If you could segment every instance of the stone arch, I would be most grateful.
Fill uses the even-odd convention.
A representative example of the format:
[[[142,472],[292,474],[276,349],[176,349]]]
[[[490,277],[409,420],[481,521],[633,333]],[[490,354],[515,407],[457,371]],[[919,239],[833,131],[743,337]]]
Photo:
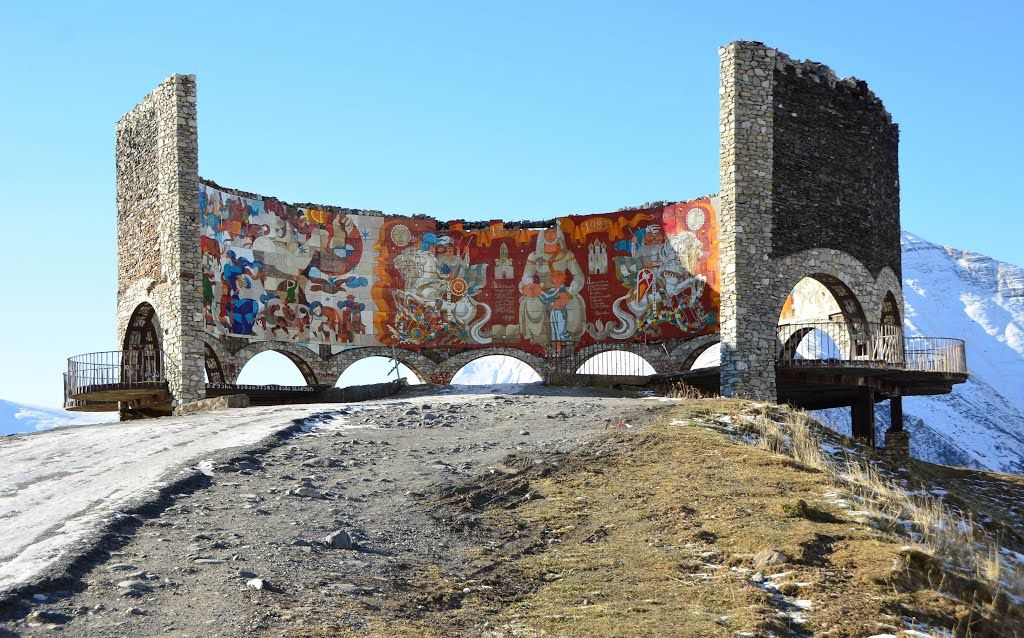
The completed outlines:
[[[432,382],[436,364],[419,352],[402,348],[392,348],[384,346],[361,346],[359,347],[349,348],[333,355],[327,362],[330,367],[330,372],[335,384],[350,366],[360,360],[375,357],[394,358],[414,372],[423,382]]]
[[[433,383],[448,384],[464,366],[478,359],[489,356],[507,356],[518,360],[529,366],[544,380],[548,380],[548,365],[545,359],[538,355],[522,350],[510,348],[481,348],[461,351],[438,364],[434,376],[429,380]]]
[[[872,329],[869,319],[880,315],[881,296],[879,283],[862,263],[845,252],[832,249],[811,249],[777,260],[775,281],[771,289],[772,305],[780,314],[788,296],[804,278],[811,278],[822,284],[837,302],[842,316],[841,322],[823,321],[820,327],[844,354],[843,359],[868,356],[868,336]],[[791,328],[784,325],[777,330],[776,352],[780,361],[792,361],[801,340],[813,331],[793,323]]]
[[[902,325],[902,319],[904,316],[904,300],[901,281],[896,275],[890,267],[884,267],[879,274],[876,280],[876,286],[878,293],[878,314],[872,316],[879,317],[880,323],[885,324],[886,322],[880,318],[886,311],[886,304],[890,302],[889,296],[892,297],[891,301],[895,303],[896,309],[896,313],[900,320],[897,325]]]
[[[163,336],[159,320],[154,306],[147,301],[143,301],[134,308],[126,325],[122,337],[122,350],[143,349],[162,350]]]
[[[879,323],[885,325],[902,326],[902,313],[895,295],[890,291],[886,291],[881,307],[881,313]]]
[[[204,348],[204,366],[209,383],[236,383],[239,368],[235,363],[235,357],[226,351],[219,341],[205,333],[201,338]]]
[[[154,306],[145,301],[138,304],[132,312],[125,326],[119,358],[119,376],[121,382],[161,381],[166,379],[166,365],[162,349],[163,335]]]
[[[780,362],[791,362],[796,361],[798,350],[806,338],[811,338],[803,348],[811,350],[803,355],[815,359],[831,360],[838,359],[847,360],[866,355],[868,339],[871,329],[868,318],[860,301],[849,285],[834,275],[823,273],[808,273],[794,284],[792,291],[804,280],[810,278],[821,284],[837,304],[840,316],[838,322],[834,315],[811,320],[780,323],[778,334],[778,358]],[[783,309],[779,306],[780,315]]]
[[[720,343],[720,336],[717,332],[712,334],[702,335],[686,341],[681,344],[674,349],[671,356],[677,367],[677,371],[686,371],[690,370],[701,354],[716,344]]]
[[[262,352],[273,351],[283,355],[294,363],[309,386],[315,386],[320,385],[320,375],[316,372],[322,368],[318,355],[303,346],[287,342],[269,341],[252,342],[245,346],[234,355],[238,364],[238,373],[254,357]]]
[[[822,283],[837,300],[844,314],[849,316],[851,321],[861,320],[866,323],[868,319],[879,316],[878,307],[881,301],[878,282],[861,262],[843,251],[819,248],[804,251],[773,261],[777,275],[771,288],[772,308],[781,309],[790,293],[804,277],[811,277]],[[885,267],[883,271],[892,271]]]

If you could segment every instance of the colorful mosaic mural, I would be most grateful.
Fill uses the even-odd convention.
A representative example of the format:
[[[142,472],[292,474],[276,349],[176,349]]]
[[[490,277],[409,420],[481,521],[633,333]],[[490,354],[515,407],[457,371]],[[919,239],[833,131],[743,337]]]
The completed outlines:
[[[275,200],[249,199],[203,184],[200,191],[201,243],[204,262],[204,303],[207,329],[215,334],[338,346],[395,345],[407,348],[508,346],[541,352],[557,352],[599,342],[677,339],[718,331],[718,273],[717,219],[713,199],[704,199],[600,215],[560,217],[548,228],[523,228],[495,222],[483,227],[455,222],[444,224],[428,218],[354,214],[287,206]]]

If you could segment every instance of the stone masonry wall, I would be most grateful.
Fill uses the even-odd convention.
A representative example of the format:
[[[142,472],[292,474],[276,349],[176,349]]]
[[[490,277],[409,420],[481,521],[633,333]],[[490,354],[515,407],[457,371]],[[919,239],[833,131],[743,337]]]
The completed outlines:
[[[720,49],[720,242],[722,277],[720,315],[722,354],[720,385],[723,396],[776,399],[775,366],[779,343],[776,328],[785,299],[803,276],[840,281],[852,294],[849,313],[862,314],[862,321],[878,322],[886,293],[893,292],[901,309],[899,228],[898,129],[880,101],[858,79],[837,80],[831,69],[812,62],[795,62],[783,54],[758,42],[734,42]]]
[[[155,279],[159,276],[160,266],[157,239],[157,225],[153,223],[153,212],[157,206],[157,188],[156,177],[158,132],[157,127],[156,97],[149,95],[118,123],[116,135],[117,214],[118,266],[118,295],[124,293],[131,284],[141,279]]]
[[[776,396],[775,364],[776,328],[780,308],[775,308],[770,296],[759,293],[770,287],[773,273],[768,257],[771,250],[772,224],[772,175],[773,113],[771,102],[775,51],[757,43],[735,42],[720,49],[720,246],[722,281],[720,296],[721,358],[721,391],[723,395],[774,400]]]
[[[194,76],[175,75],[168,78],[118,122],[116,141],[119,276],[117,320],[118,342],[122,343],[128,321],[140,303],[150,303],[155,309],[170,389],[176,406],[204,398],[203,369],[203,323],[200,272],[198,205],[198,144],[196,120],[196,89]]]
[[[773,72],[774,127],[773,146],[773,222],[772,245],[773,259],[811,248],[831,248],[844,251],[861,261],[876,277],[885,265],[900,276],[898,142],[899,132],[885,108],[863,81],[837,78],[830,68],[811,62],[795,62],[779,52]]]

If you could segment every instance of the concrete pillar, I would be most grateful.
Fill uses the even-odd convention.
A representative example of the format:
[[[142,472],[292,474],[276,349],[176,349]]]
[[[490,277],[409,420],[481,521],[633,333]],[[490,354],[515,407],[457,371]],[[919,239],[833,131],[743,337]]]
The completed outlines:
[[[720,387],[722,396],[777,400],[775,367],[778,317],[781,310],[772,293],[772,266],[769,258],[772,247],[773,91],[776,52],[759,43],[735,42],[720,49],[720,238],[721,271],[720,310],[721,347]]]

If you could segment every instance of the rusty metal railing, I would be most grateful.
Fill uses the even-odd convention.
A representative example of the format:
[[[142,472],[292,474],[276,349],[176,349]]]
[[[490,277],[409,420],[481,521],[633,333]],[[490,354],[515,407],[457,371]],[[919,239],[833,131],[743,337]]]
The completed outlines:
[[[65,400],[71,400],[91,389],[118,385],[124,387],[133,385],[166,382],[166,377],[162,351],[150,348],[134,349],[83,354],[68,358],[68,370],[64,377]]]
[[[961,339],[937,337],[908,337],[906,341],[905,351],[906,357],[906,369],[912,370],[958,374],[967,374],[967,368],[965,342]]]
[[[931,337],[905,337],[902,326],[887,324],[848,323],[843,321],[803,322],[783,324],[778,327],[780,366],[823,366],[834,365],[838,362],[854,366],[903,368],[907,370],[963,374],[968,374],[964,341],[953,338]]]

